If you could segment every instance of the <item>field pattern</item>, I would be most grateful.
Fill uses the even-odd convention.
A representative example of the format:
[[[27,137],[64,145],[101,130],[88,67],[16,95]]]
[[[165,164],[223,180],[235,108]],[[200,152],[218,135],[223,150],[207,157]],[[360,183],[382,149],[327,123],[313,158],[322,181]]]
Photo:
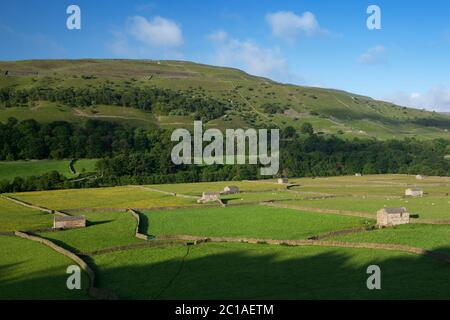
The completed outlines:
[[[291,179],[288,184],[277,184],[275,180],[158,185],[16,193],[9,195],[28,203],[75,215],[84,215],[87,220],[87,228],[59,231],[36,231],[36,235],[78,255],[96,271],[96,287],[112,292],[120,299],[319,299],[393,299],[450,298],[450,206],[448,194],[450,179],[445,177],[425,177],[422,181],[410,176],[381,175],[377,176]],[[49,229],[52,222],[52,214],[33,210],[0,197],[0,275],[5,279],[0,285],[0,294],[7,298],[42,298],[33,284],[52,278],[44,287],[51,286],[43,298],[74,298],[73,293],[64,289],[66,258],[39,244],[1,234],[18,230]],[[376,211],[386,206],[405,206],[413,215],[414,224],[375,230]],[[383,269],[383,291],[369,291],[366,287],[366,268],[374,263]],[[222,196],[222,203],[198,204],[196,200],[204,192],[220,192],[227,185],[238,185],[240,193]],[[405,188],[421,187],[425,194],[420,198],[404,198]],[[85,290],[75,298],[88,298]],[[136,237],[136,232],[143,234],[145,238]],[[85,289],[88,279],[83,276]],[[434,289],[423,291],[424,286]],[[20,255],[10,255],[17,250]]]

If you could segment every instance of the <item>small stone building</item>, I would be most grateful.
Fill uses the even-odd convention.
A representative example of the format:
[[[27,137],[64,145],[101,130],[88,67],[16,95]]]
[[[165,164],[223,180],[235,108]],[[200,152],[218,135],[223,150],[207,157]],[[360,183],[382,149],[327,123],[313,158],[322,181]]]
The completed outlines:
[[[424,176],[420,175],[416,175],[415,178],[418,180],[424,180]]]
[[[383,208],[377,212],[377,224],[380,226],[393,226],[405,224],[409,224],[410,222],[410,215],[407,211],[406,208]]]
[[[239,187],[235,186],[226,186],[224,189],[223,194],[235,194],[240,192],[240,191]]]
[[[202,203],[218,201],[220,198],[220,193],[218,192],[203,192],[202,197],[196,202],[201,203]]]
[[[78,228],[82,228],[86,227],[86,220],[84,216],[55,216],[54,218],[53,229],[67,229]]]
[[[416,188],[410,188],[405,190],[405,196],[418,197],[423,197],[424,192],[423,191],[422,189]]]
[[[288,184],[288,178],[279,178],[278,180],[278,184]]]

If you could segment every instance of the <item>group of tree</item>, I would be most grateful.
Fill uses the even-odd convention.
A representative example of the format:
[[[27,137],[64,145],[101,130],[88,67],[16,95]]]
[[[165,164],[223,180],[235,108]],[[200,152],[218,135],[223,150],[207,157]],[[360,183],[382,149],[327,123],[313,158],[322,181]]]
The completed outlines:
[[[97,179],[89,179],[73,181],[55,173],[0,183],[0,192],[26,191],[65,188],[108,186],[128,184],[176,183],[189,182],[256,179],[264,178],[259,175],[260,169],[255,165],[218,165],[206,166],[188,165],[178,166],[173,164],[170,155],[175,142],[170,141],[171,131],[154,128],[146,130],[95,120],[88,120],[82,127],[65,122],[57,122],[41,124],[34,120],[18,121],[10,118],[6,124],[0,124],[0,160],[88,158],[100,158],[97,165]],[[344,175],[357,173],[370,174],[417,174],[447,176],[450,174],[450,161],[444,159],[450,148],[450,141],[442,139],[425,141],[413,139],[383,141],[364,139],[343,139],[336,136],[324,136],[315,134],[311,125],[304,125],[299,132],[290,127],[283,129],[280,136],[288,138],[280,141],[280,175],[288,177],[314,177]]]
[[[95,88],[58,88],[36,87],[29,89],[17,90],[9,87],[0,89],[0,105],[8,107],[26,104],[33,101],[50,101],[73,107],[83,107],[97,105],[109,105],[135,108],[164,115],[192,115],[197,119],[208,121],[223,116],[230,106],[226,103],[209,97],[198,96],[185,92],[153,87],[142,88],[136,87],[127,87],[115,89],[109,86],[103,86]]]

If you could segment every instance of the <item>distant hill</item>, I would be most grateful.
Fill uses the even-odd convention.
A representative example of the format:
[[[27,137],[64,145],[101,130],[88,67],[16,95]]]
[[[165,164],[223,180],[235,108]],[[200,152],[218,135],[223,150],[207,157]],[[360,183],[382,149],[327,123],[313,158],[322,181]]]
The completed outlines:
[[[325,134],[337,134],[346,137],[372,137],[380,139],[415,137],[419,139],[450,138],[450,115],[403,107],[359,95],[337,90],[306,87],[278,83],[268,79],[252,76],[240,70],[179,61],[126,60],[86,60],[37,60],[6,62],[0,62],[0,89],[9,88],[16,91],[38,88],[42,90],[61,90],[67,88],[94,90],[101,88],[111,88],[118,92],[127,92],[136,88],[146,91],[152,88],[166,89],[183,94],[183,99],[190,99],[195,103],[212,99],[216,102],[227,106],[226,110],[215,118],[209,119],[205,125],[209,127],[227,128],[268,127],[274,126],[281,127],[292,126],[298,130],[305,121],[311,123],[317,132]],[[138,127],[157,126],[165,128],[188,127],[192,125],[195,115],[188,110],[175,109],[169,112],[163,112],[165,106],[152,106],[151,111],[114,105],[102,105],[80,106],[75,100],[71,106],[55,101],[34,101],[0,108],[0,121],[6,121],[10,116],[20,120],[32,118],[44,122],[63,120],[76,123],[80,123],[90,118],[125,123]]]

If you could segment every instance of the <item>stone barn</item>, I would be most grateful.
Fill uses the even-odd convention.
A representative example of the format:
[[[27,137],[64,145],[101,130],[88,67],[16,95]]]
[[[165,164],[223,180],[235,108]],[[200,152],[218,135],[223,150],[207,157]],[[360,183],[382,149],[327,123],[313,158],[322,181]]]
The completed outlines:
[[[224,189],[223,194],[235,194],[240,192],[240,191],[239,187],[235,186],[226,186]]]
[[[410,222],[410,215],[407,211],[406,208],[383,208],[377,212],[377,224],[380,226],[393,226],[405,224],[409,224]]]
[[[220,193],[218,192],[203,192],[202,197],[196,201],[199,203],[201,203],[212,202],[220,200]]]
[[[278,180],[278,184],[288,184],[288,178],[279,178]]]
[[[82,228],[86,227],[86,220],[84,216],[55,216],[54,218],[53,229],[67,229],[78,228]]]
[[[424,192],[423,191],[422,189],[416,188],[410,188],[405,190],[405,196],[418,197],[423,197]]]

